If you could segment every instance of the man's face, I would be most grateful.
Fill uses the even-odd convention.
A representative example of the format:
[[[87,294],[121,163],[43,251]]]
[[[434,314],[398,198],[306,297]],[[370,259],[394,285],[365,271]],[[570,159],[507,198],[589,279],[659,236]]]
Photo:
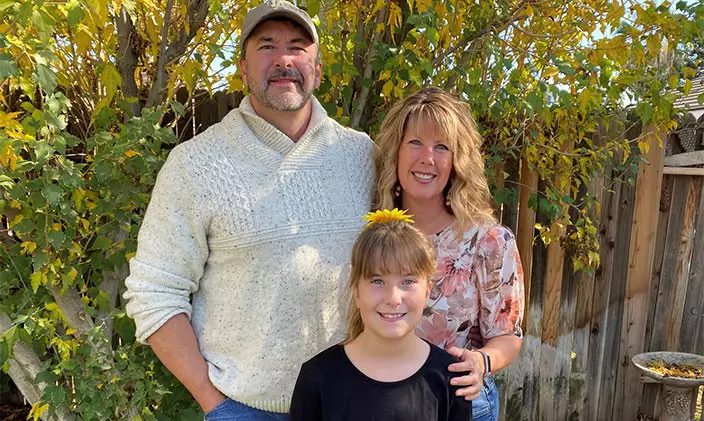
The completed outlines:
[[[258,105],[279,111],[298,111],[309,101],[315,88],[319,87],[321,76],[321,64],[317,62],[317,47],[304,29],[286,21],[269,20],[259,24],[246,41],[245,58],[240,61],[243,81],[248,87],[253,99]]]

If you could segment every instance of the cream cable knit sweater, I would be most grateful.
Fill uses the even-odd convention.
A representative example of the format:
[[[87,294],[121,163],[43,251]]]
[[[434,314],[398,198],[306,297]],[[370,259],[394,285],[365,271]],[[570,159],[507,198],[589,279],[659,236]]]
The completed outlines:
[[[330,119],[318,101],[313,98],[313,112],[308,130],[296,143],[255,114],[248,97],[220,123],[174,149],[159,174],[139,235],[137,255],[130,261],[130,275],[126,281],[127,313],[136,320],[138,341],[143,342],[173,316],[183,312],[190,318],[202,353],[208,363],[210,379],[217,388],[232,399],[260,409],[287,413],[298,370],[304,361],[343,338],[346,309],[343,295],[349,270],[348,263],[354,238],[363,225],[361,218],[370,207],[372,174],[370,155],[373,145],[367,135],[345,128]]]

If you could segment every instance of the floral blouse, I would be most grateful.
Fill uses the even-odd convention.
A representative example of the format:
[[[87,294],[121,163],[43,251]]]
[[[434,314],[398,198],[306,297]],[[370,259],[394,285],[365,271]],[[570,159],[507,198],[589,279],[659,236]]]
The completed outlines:
[[[430,296],[424,312],[423,319],[417,328],[417,335],[441,347],[455,346],[468,349],[482,347],[488,339],[509,333],[522,337],[521,322],[524,311],[524,288],[523,271],[514,236],[510,230],[500,225],[470,227],[459,241],[456,237],[455,222],[441,232],[431,237],[436,250],[438,265]]]

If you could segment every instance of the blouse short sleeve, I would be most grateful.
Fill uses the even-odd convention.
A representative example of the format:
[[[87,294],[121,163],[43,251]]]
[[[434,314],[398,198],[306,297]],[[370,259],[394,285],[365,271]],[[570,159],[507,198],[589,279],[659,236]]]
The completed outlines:
[[[486,340],[500,335],[513,334],[522,338],[521,324],[524,312],[524,276],[515,238],[510,229],[497,225],[488,230],[484,236],[479,241],[473,267],[480,303],[479,325],[482,337]]]

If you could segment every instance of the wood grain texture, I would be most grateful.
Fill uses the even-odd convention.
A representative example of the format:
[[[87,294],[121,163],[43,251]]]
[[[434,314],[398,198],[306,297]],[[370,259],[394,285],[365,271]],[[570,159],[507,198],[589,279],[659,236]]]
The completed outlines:
[[[658,146],[664,143],[666,135],[656,132],[654,126],[647,126],[643,131],[646,140],[651,146],[646,157],[647,162],[640,162],[636,183],[636,193],[634,207],[634,216],[631,226],[631,233],[627,280],[622,327],[621,342],[618,360],[622,365],[617,378],[616,401],[621,403],[613,414],[613,419],[631,420],[636,418],[643,387],[639,380],[639,372],[630,362],[630,358],[644,350],[644,342],[649,281],[654,250],[659,203],[659,193],[661,189],[664,149]]]

